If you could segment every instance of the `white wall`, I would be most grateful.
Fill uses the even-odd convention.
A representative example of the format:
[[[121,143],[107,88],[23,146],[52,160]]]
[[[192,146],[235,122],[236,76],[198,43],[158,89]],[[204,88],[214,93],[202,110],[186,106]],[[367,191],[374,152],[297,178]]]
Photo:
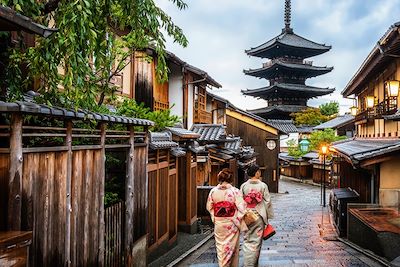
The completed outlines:
[[[171,109],[171,113],[180,117],[183,119],[183,88],[182,82],[183,76],[181,70],[179,66],[172,65],[171,67],[170,65],[169,86],[169,102]]]
[[[193,84],[189,84],[188,87],[188,116],[187,120],[188,124],[188,129],[190,129],[193,124],[193,111],[194,95],[194,91]]]
[[[280,145],[281,151],[287,151],[287,146],[288,148],[287,142],[290,140],[295,140],[296,144],[298,143],[299,135],[299,133],[290,133],[287,135],[281,135],[280,138]]]

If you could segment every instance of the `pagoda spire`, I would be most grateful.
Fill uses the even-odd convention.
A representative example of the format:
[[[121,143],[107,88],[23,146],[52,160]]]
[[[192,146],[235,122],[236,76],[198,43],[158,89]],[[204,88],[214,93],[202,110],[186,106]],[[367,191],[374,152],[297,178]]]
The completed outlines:
[[[285,0],[285,5],[284,20],[285,26],[284,31],[289,33],[293,32],[293,30],[290,26],[291,20],[291,0]]]

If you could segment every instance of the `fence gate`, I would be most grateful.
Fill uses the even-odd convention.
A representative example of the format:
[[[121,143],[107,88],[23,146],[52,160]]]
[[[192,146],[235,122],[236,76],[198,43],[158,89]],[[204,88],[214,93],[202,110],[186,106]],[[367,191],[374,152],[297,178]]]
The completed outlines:
[[[112,267],[125,266],[124,255],[124,219],[125,202],[121,201],[105,209],[105,250],[104,254],[105,260],[104,259],[105,266]]]

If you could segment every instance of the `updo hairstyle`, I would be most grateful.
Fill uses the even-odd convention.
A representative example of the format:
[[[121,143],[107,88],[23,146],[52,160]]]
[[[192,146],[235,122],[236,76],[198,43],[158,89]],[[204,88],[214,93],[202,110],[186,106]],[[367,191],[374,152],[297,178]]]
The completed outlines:
[[[230,169],[226,168],[223,168],[218,174],[217,179],[218,177],[218,181],[221,185],[223,182],[232,183],[233,181],[233,173]]]

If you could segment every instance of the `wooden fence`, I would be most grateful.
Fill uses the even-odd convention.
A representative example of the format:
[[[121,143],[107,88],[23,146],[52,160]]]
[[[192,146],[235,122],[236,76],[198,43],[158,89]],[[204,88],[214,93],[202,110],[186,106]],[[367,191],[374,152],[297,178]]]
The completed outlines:
[[[11,125],[0,125],[0,208],[0,230],[26,230],[34,232],[30,252],[30,266],[104,266],[108,255],[119,259],[114,266],[133,265],[132,253],[135,240],[146,235],[146,222],[147,206],[142,204],[147,202],[147,194],[141,195],[137,191],[147,189],[147,175],[136,176],[137,170],[146,170],[146,154],[140,153],[145,158],[135,160],[136,150],[140,151],[147,150],[146,133],[133,133],[133,126],[128,126],[128,130],[106,130],[106,123],[99,123],[98,129],[73,128],[72,121],[66,121],[64,127],[56,126],[41,126],[23,125],[22,115],[11,115]],[[117,208],[107,215],[109,229],[105,229],[104,189],[105,169],[105,152],[107,148],[127,150],[127,166],[125,184],[125,206]],[[111,247],[111,254],[105,255],[105,235],[108,242],[115,242]],[[35,140],[39,140],[39,147],[31,142]],[[138,213],[143,215],[138,218],[133,215]],[[79,141],[80,145],[75,145],[72,141]],[[115,234],[121,230],[120,238]],[[123,254],[124,262],[120,262]],[[9,195],[6,199],[3,194]],[[136,138],[140,144],[135,143]]]
[[[114,267],[125,266],[124,257],[124,215],[125,205],[124,200],[105,209],[105,251],[104,253],[105,257],[104,262],[106,267]]]

